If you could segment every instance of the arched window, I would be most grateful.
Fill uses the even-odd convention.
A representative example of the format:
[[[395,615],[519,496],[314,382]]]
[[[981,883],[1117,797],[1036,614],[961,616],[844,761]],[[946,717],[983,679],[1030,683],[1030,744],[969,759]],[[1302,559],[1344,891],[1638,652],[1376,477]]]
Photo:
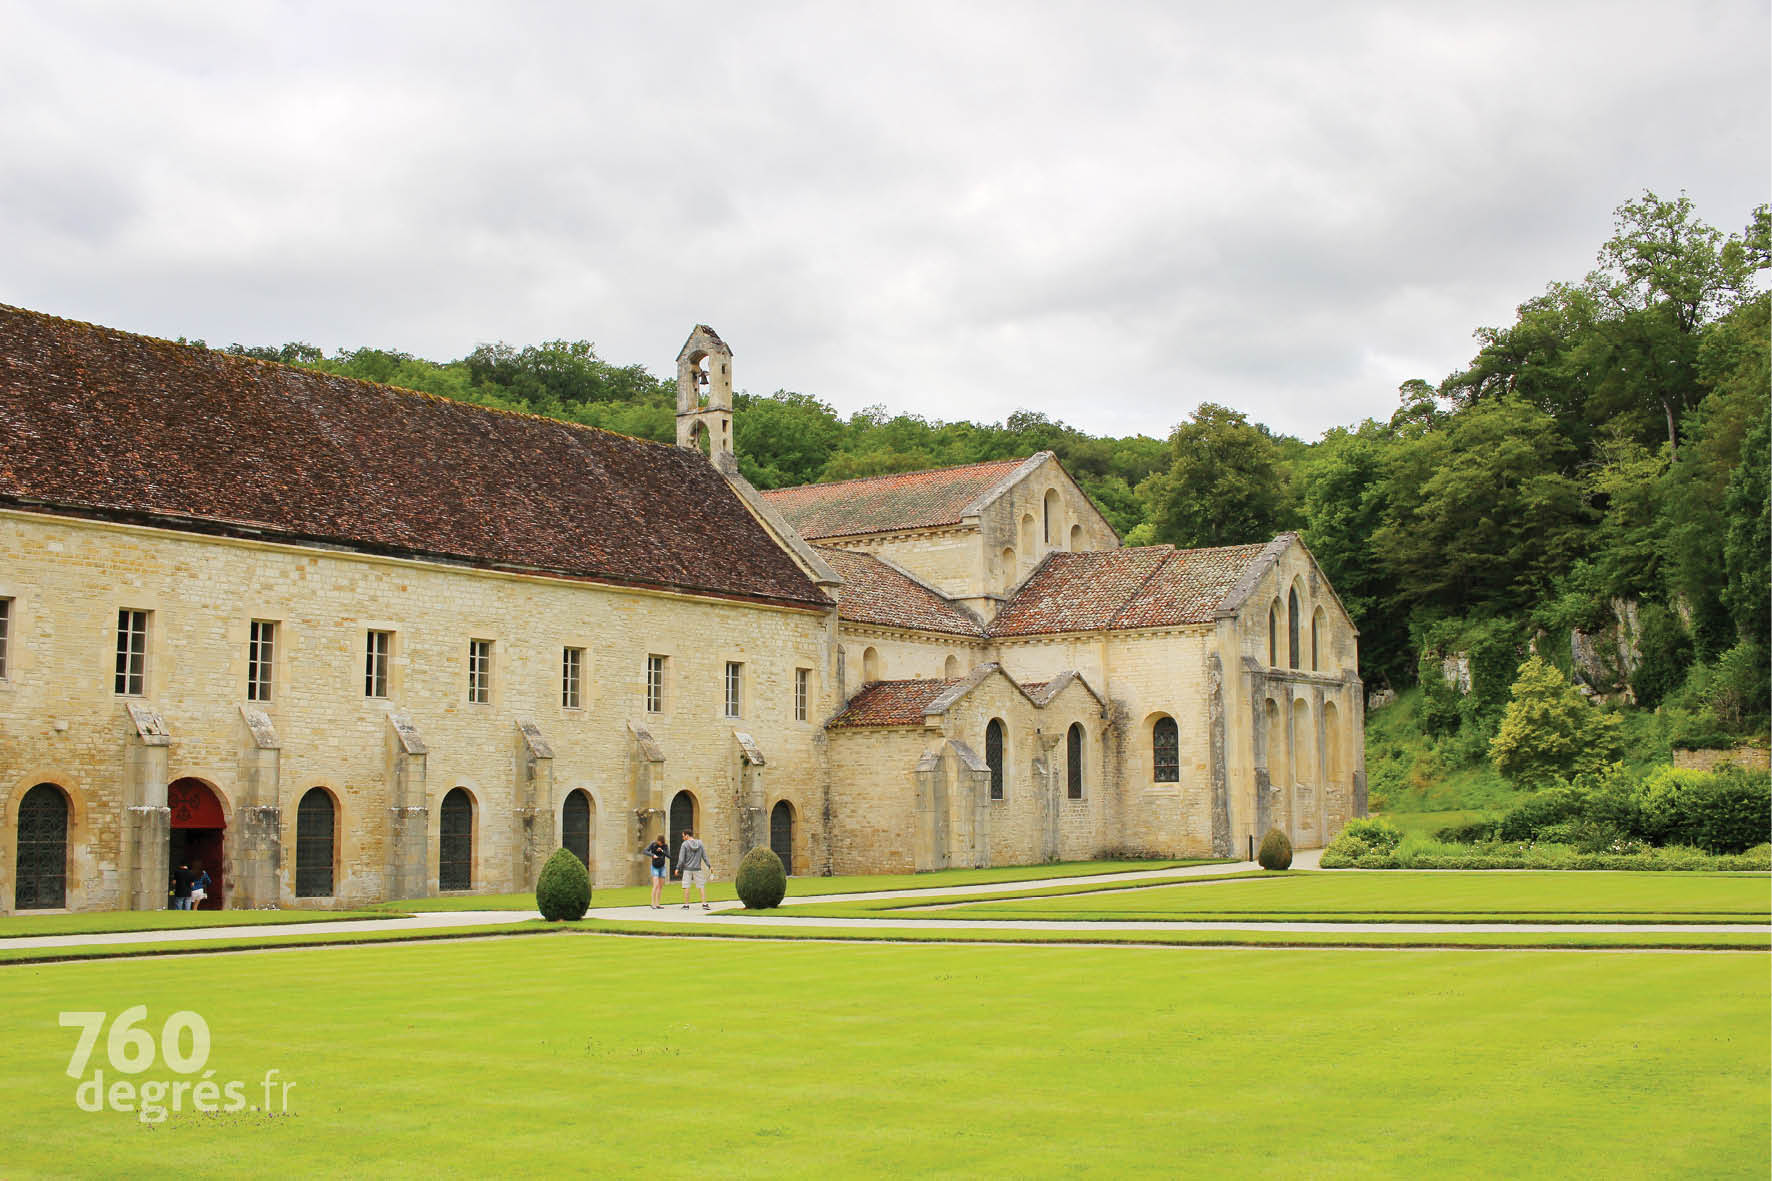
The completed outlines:
[[[961,665],[958,657],[954,655],[948,655],[944,661],[943,674],[944,679],[949,680],[959,679],[961,673]]]
[[[296,868],[295,893],[297,897],[331,897],[335,891],[335,852],[336,808],[330,792],[316,786],[305,793],[298,804],[296,830]]]
[[[1069,534],[1068,549],[1073,552],[1079,552],[1083,544],[1083,531],[1080,524],[1074,524],[1071,528]]]
[[[1296,589],[1291,589],[1288,596],[1288,664],[1291,669],[1298,669],[1300,665],[1300,607]]]
[[[1066,755],[1067,777],[1067,798],[1074,800],[1083,799],[1083,763],[1085,732],[1080,723],[1072,723],[1067,732]]]
[[[465,789],[458,787],[450,790],[442,801],[439,822],[439,890],[471,890],[473,879],[473,801]]]
[[[1002,589],[1006,591],[1014,586],[1017,580],[1017,562],[1016,551],[1011,547],[1005,547],[1002,551],[1000,557],[1000,567],[1002,575]]]
[[[987,726],[985,741],[985,757],[990,773],[990,800],[1001,800],[1005,798],[1004,752],[1004,725],[1000,720],[992,719]]]
[[[791,876],[794,868],[793,846],[794,812],[791,804],[784,800],[775,803],[770,815],[770,846],[780,859],[786,872]]]
[[[697,824],[697,805],[695,797],[687,791],[679,791],[673,799],[669,811],[669,831],[668,836],[673,864],[675,863],[682,841],[682,833],[686,830],[700,834]]]
[[[862,678],[864,683],[871,683],[881,679],[879,654],[874,647],[868,646],[862,654]]]
[[[26,792],[19,805],[14,906],[16,910],[59,909],[66,905],[66,888],[68,800],[59,787],[49,783],[39,783]]]
[[[1043,501],[1043,539],[1049,546],[1058,544],[1062,530],[1060,497],[1056,489],[1047,489]]]
[[[1326,633],[1326,619],[1322,608],[1318,607],[1313,614],[1311,623],[1310,642],[1310,667],[1312,671],[1319,671],[1320,644]]]
[[[1036,524],[1033,513],[1023,513],[1020,523],[1018,543],[1021,553],[1028,555],[1033,554],[1036,548]]]
[[[591,863],[591,857],[593,804],[587,792],[581,789],[575,789],[567,795],[562,810],[561,831],[562,847],[571,851],[589,870]]]
[[[1179,782],[1179,744],[1177,724],[1173,718],[1165,716],[1157,719],[1152,730],[1153,779],[1158,782]]]
[[[1278,622],[1280,609],[1278,599],[1270,609],[1268,624],[1268,646],[1269,666],[1278,667]]]

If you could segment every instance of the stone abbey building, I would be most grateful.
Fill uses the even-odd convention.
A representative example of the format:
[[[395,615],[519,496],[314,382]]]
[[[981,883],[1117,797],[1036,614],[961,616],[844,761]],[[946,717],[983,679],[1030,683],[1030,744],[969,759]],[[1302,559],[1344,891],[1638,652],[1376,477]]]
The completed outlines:
[[[527,889],[553,848],[572,848],[603,887],[641,880],[639,848],[658,832],[697,828],[723,873],[751,846],[771,844],[797,874],[889,872],[1116,855],[1241,855],[1272,825],[1313,847],[1365,807],[1356,631],[1295,534],[1219,549],[1127,548],[1053,455],[757,493],[734,463],[731,352],[711,329],[697,326],[679,358],[677,447],[0,307],[0,910],[157,908],[166,904],[169,866],[200,863],[217,882],[207,906],[345,906],[377,899]]]

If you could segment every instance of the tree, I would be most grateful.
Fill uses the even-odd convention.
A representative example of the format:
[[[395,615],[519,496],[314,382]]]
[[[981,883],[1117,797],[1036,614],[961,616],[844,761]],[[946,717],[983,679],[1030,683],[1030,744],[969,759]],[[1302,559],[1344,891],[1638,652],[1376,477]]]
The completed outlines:
[[[1372,551],[1398,589],[1400,603],[1411,608],[1426,606],[1448,615],[1516,611],[1531,605],[1548,591],[1556,575],[1584,552],[1583,532],[1591,517],[1576,480],[1562,472],[1570,450],[1546,414],[1514,396],[1470,405],[1449,418],[1445,425],[1401,440],[1387,451],[1381,492],[1384,521],[1371,534]]]
[[[1703,325],[1735,303],[1751,296],[1752,275],[1766,265],[1766,206],[1759,207],[1745,235],[1724,235],[1695,217],[1691,200],[1684,194],[1668,201],[1645,189],[1643,196],[1616,209],[1615,232],[1599,253],[1600,268],[1588,276],[1588,287],[1611,314],[1603,319],[1601,371],[1621,400],[1656,406],[1664,417],[1669,445],[1677,452],[1679,418],[1697,400],[1696,363],[1698,333]]]
[[[1269,539],[1289,522],[1292,508],[1285,498],[1287,482],[1276,446],[1268,434],[1240,412],[1207,402],[1197,408],[1190,421],[1177,426],[1170,437],[1171,465],[1148,478],[1137,488],[1157,540],[1185,547],[1221,546]]]
[[[1763,410],[1759,421],[1743,439],[1740,462],[1731,477],[1723,506],[1727,532],[1723,544],[1725,579],[1720,598],[1733,617],[1739,639],[1765,650],[1772,642],[1772,539],[1772,460],[1772,418]]]
[[[1404,613],[1387,609],[1396,596],[1396,585],[1372,551],[1372,538],[1383,519],[1383,477],[1386,452],[1395,442],[1386,426],[1369,419],[1356,430],[1336,429],[1329,431],[1304,463],[1304,538],[1360,632],[1361,663],[1367,680],[1407,680],[1407,619]]]
[[[1585,772],[1595,772],[1622,757],[1619,717],[1590,706],[1555,667],[1535,653],[1520,666],[1499,728],[1490,746],[1490,757],[1499,773],[1523,788],[1536,789],[1560,785]]]
[[[735,447],[741,472],[758,488],[778,488],[815,482],[843,438],[843,424],[829,405],[808,395],[779,390],[767,399],[740,394],[734,400]]]

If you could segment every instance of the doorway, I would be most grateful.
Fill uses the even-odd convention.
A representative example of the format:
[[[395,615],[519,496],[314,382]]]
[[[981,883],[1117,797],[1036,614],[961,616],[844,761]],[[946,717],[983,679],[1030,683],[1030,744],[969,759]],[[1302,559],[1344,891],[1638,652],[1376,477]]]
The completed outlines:
[[[791,877],[793,873],[793,839],[794,817],[792,805],[783,800],[777,802],[771,812],[770,821],[770,846],[780,859],[785,871]]]
[[[195,909],[222,910],[225,902],[225,815],[219,798],[204,781],[194,778],[180,778],[167,786],[170,823],[169,869],[187,865],[193,872],[206,871],[211,879],[205,898]]]
[[[700,834],[697,824],[695,797],[689,791],[680,791],[673,798],[669,812],[669,838],[672,865],[676,866],[682,841],[682,833],[687,830]]]

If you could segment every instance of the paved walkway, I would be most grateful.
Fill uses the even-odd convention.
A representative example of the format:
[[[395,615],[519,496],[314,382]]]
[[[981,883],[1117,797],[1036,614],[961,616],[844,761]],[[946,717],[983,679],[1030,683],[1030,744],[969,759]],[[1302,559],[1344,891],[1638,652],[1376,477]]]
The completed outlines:
[[[648,906],[592,908],[586,918],[730,929],[789,928],[912,928],[931,931],[1004,930],[1087,932],[1195,931],[1346,934],[1657,933],[1772,933],[1772,925],[1745,923],[1714,924],[1334,922],[1073,921],[883,917],[871,919],[798,917],[785,912],[766,917],[733,915],[743,904],[731,901],[683,910],[679,901],[654,911]],[[10,938],[0,938],[0,948],[43,949],[140,944],[189,944],[266,936],[364,934],[470,928],[519,922],[540,917],[534,910],[432,912],[394,919],[365,919]],[[1056,886],[1135,884],[1216,876],[1258,869],[1252,861],[958,886],[788,897],[783,910],[802,905],[898,898],[988,897]],[[1307,850],[1296,856],[1294,869],[1317,869],[1321,851]],[[680,888],[672,882],[666,897],[681,898]],[[806,885],[817,879],[796,879]]]

